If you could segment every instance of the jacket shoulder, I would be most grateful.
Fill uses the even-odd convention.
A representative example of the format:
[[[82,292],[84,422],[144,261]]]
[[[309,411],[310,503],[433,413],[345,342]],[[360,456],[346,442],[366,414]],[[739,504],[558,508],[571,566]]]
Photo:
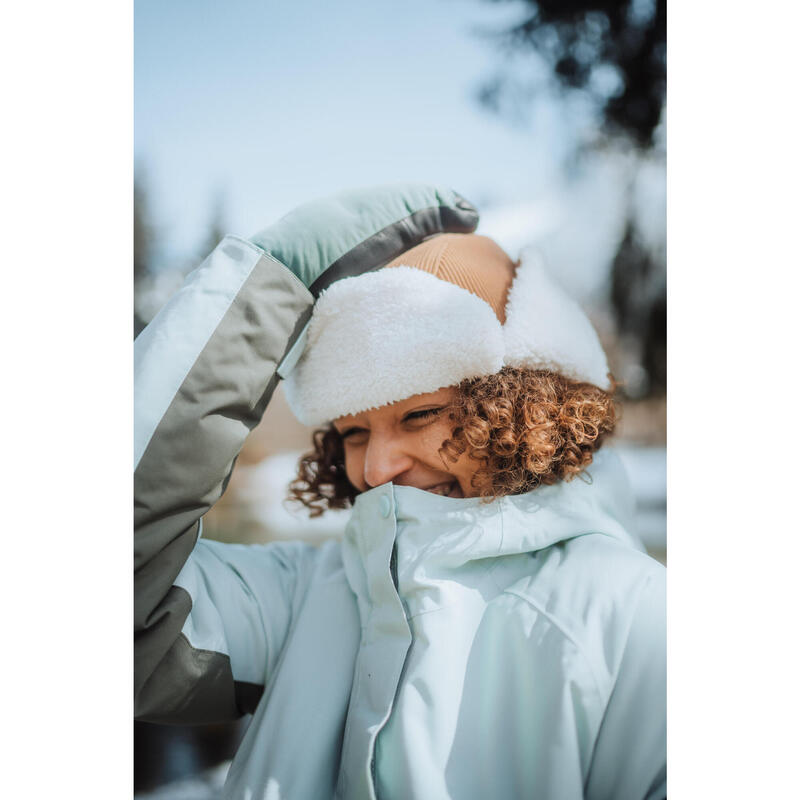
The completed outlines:
[[[530,574],[504,590],[524,602],[529,612],[535,614],[542,623],[555,629],[577,649],[588,663],[598,685],[608,691],[613,687],[630,636],[643,631],[664,629],[666,568],[650,556],[603,534],[589,534],[559,543],[532,554],[533,569]],[[654,640],[653,644],[664,648],[665,643]]]

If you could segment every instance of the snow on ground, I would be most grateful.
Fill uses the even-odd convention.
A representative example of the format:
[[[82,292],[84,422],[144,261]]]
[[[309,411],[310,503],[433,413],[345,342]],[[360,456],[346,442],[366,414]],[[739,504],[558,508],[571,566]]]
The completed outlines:
[[[248,468],[239,492],[240,501],[248,505],[249,514],[269,533],[271,539],[291,540],[300,538],[313,543],[319,543],[326,539],[342,536],[350,511],[327,511],[320,517],[310,518],[306,510],[292,505],[285,501],[287,487],[297,474],[297,465],[302,451],[288,451],[271,456]]]
[[[666,534],[666,449],[662,447],[646,447],[617,444],[614,448],[622,461],[628,474],[636,505],[635,523],[638,534],[647,548],[654,551],[665,551],[667,547]]]

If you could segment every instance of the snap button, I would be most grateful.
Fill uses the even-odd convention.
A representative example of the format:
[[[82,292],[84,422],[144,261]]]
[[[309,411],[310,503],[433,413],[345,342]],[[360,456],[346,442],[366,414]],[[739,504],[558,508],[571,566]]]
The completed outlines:
[[[391,511],[391,501],[387,495],[382,495],[380,499],[380,512],[383,517],[386,518],[390,515]]]

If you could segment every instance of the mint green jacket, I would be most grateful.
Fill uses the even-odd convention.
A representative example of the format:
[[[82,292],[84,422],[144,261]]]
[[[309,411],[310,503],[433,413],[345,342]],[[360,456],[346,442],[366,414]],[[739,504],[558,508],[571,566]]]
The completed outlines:
[[[229,773],[225,795],[234,799],[439,798],[641,799],[665,797],[665,570],[630,537],[630,492],[621,465],[611,450],[600,450],[584,477],[492,502],[448,498],[389,483],[358,496],[344,539],[316,548],[299,542],[244,547],[203,540],[201,517],[221,494],[245,436],[260,418],[277,380],[275,371],[313,297],[285,266],[248,242],[228,236],[136,341],[135,586],[135,703],[139,719],[169,722],[214,722],[252,713],[250,725]]]

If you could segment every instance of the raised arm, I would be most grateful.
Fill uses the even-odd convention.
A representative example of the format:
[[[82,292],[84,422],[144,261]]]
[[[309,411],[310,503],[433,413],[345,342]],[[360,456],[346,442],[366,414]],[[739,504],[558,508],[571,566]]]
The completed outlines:
[[[252,709],[277,658],[302,595],[302,583],[315,551],[297,544],[245,548],[198,541],[202,516],[222,495],[245,437],[260,420],[279,379],[277,369],[282,360],[288,370],[316,296],[335,280],[377,268],[426,237],[444,231],[470,231],[477,225],[477,212],[454,192],[413,184],[358,191],[303,206],[248,241],[227,236],[135,341],[134,580],[135,692],[137,717],[159,721],[215,721],[232,718]]]

